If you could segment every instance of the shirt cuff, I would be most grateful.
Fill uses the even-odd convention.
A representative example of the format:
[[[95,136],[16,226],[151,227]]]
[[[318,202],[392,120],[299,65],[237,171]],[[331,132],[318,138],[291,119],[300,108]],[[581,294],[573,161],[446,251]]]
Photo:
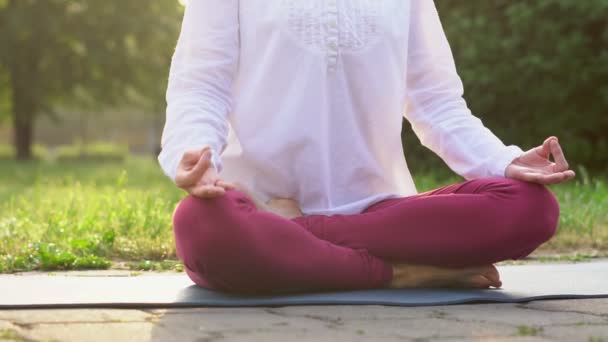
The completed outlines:
[[[214,168],[215,168],[216,172],[216,173],[220,174],[222,172],[223,168],[223,164],[221,160],[221,156],[217,153],[215,149],[212,148],[212,152],[211,163]]]
[[[520,156],[525,153],[519,146],[515,145],[509,145],[500,153],[498,157],[494,158],[491,162],[489,169],[489,173],[490,177],[499,177],[506,178],[505,172],[507,167],[511,164],[514,159]]]

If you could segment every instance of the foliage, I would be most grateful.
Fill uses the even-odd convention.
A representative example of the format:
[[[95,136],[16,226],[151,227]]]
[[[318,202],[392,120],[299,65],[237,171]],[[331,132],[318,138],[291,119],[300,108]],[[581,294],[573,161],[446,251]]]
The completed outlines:
[[[48,149],[45,145],[35,144],[32,147],[32,153],[33,159],[40,160],[48,158]],[[13,147],[11,146],[3,144],[0,144],[0,160],[15,159],[15,152]]]
[[[0,161],[0,272],[12,272],[21,270],[106,268],[126,262],[128,268],[136,270],[178,270],[182,267],[176,260],[171,218],[175,206],[185,194],[163,175],[155,160],[131,157],[123,162],[74,162],[68,163]],[[605,179],[588,177],[581,168],[577,181],[552,187],[562,205],[558,234],[541,249],[562,252],[597,250],[600,254],[608,252],[608,185]],[[431,173],[416,175],[415,180],[419,193],[462,180],[452,174],[449,178]]]
[[[47,161],[68,162],[97,161],[100,162],[112,162],[125,161],[128,157],[129,153],[129,149],[127,145],[104,142],[92,142],[85,145],[79,141],[75,141],[72,145],[63,145],[53,148],[49,148],[43,145],[33,144],[33,155],[34,159]],[[8,145],[0,144],[0,160],[14,159],[14,149]]]
[[[138,263],[143,259],[159,261],[175,257],[171,223],[171,213],[183,193],[160,172],[156,162],[148,159],[131,158],[124,162],[92,162],[66,163],[0,161],[0,273],[20,270],[47,269],[108,268],[114,260],[130,260]],[[163,264],[154,267],[167,266]]]
[[[516,335],[523,336],[536,336],[542,333],[543,331],[543,327],[538,327],[523,325],[518,325],[517,327],[517,331]]]
[[[13,118],[17,140],[17,151],[19,157],[28,157],[34,118],[41,113],[52,113],[57,105],[89,106],[122,104],[126,101],[139,99],[141,104],[156,108],[163,97],[171,54],[178,34],[182,8],[176,0],[158,0],[143,4],[136,1],[108,0],[103,1],[89,0],[0,0],[0,45],[3,51],[0,55],[0,71],[8,75]]]
[[[516,144],[526,149],[540,145],[545,138],[551,135],[558,136],[572,165],[580,164],[593,172],[604,172],[608,167],[608,68],[608,0],[538,0],[534,1],[516,0],[472,0],[468,1],[436,0],[437,5],[465,87],[465,96],[472,111],[478,117],[507,144]],[[410,146],[414,143],[413,133],[406,128],[404,140],[406,147],[413,150],[417,160],[424,158],[437,165],[438,160]]]
[[[3,69],[0,64],[0,124],[7,120],[11,111],[10,104],[10,95],[8,77],[8,73]]]
[[[608,100],[608,0],[539,0],[535,1],[517,0],[436,0],[465,88],[465,96],[472,111],[506,143],[519,145],[525,149],[537,146],[549,135],[558,136],[572,165],[583,165],[592,172],[603,172],[608,166],[608,117],[605,113]],[[142,4],[136,1],[106,0],[0,0],[0,120],[12,114],[14,124],[21,123],[19,131],[25,136],[23,144],[32,139],[27,133],[37,113],[52,113],[58,106],[74,106],[84,110],[104,106],[123,104],[128,100],[155,111],[162,111],[170,59],[178,34],[183,9],[176,0],[160,0]],[[435,170],[442,160],[422,147],[406,122],[403,135],[406,152],[416,163]]]
[[[78,142],[68,146],[61,146],[57,148],[55,159],[60,162],[89,160],[90,161],[123,161],[128,157],[129,151],[128,146],[115,144],[104,142],[95,142],[84,145]]]

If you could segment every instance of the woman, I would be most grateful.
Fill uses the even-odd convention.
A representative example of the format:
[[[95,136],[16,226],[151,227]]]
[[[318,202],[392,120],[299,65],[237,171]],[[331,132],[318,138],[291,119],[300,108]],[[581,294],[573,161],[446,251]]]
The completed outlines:
[[[174,230],[178,257],[183,261],[188,275],[199,286],[222,291],[268,293],[389,287],[501,287],[500,277],[493,263],[503,260],[523,258],[554,235],[560,213],[557,199],[545,185],[563,182],[573,178],[556,137],[549,137],[539,146],[525,152],[516,145],[506,146],[469,111],[463,97],[463,86],[433,1],[373,0],[189,0],[172,62],[167,93],[167,115],[159,161],[165,173],[189,195],[180,202],[174,214]],[[401,141],[402,117],[409,121],[422,144],[439,155],[453,171],[464,177],[466,181],[418,194],[406,164]]]

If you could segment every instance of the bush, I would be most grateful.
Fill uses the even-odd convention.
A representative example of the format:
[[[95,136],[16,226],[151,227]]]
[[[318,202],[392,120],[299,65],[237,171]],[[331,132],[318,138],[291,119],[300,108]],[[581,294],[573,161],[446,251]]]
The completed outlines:
[[[15,158],[15,151],[13,145],[4,144],[0,144],[0,160],[7,160]],[[47,147],[39,144],[34,144],[32,147],[32,151],[34,159],[42,160],[48,158],[48,151]]]
[[[57,161],[63,162],[72,161],[123,161],[128,157],[129,151],[128,146],[110,143],[98,142],[84,145],[77,142],[76,144],[61,146],[57,148],[55,157]]]
[[[608,81],[608,0],[573,1],[569,0],[493,0],[474,0],[464,1],[436,0],[437,5],[454,54],[459,73],[464,83],[465,97],[474,115],[478,117],[507,144],[517,144],[525,150],[538,145],[549,135],[558,136],[573,169],[581,165],[593,172],[604,172],[608,167]],[[417,163],[421,159],[436,166],[438,161],[428,150],[420,148],[407,124],[404,136],[405,149],[415,156]]]

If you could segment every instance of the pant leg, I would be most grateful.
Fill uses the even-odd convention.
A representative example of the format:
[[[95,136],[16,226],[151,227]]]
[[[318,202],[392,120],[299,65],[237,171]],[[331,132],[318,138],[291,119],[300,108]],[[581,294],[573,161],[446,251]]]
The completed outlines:
[[[372,254],[386,260],[408,262],[447,267],[464,267],[484,265],[508,259],[523,258],[554,235],[558,222],[559,206],[554,194],[544,185],[505,178],[492,177],[465,181],[403,198],[392,198],[377,203],[365,209],[361,214],[324,216],[320,215],[305,216],[294,220],[319,237],[336,244],[352,248],[365,248]]]
[[[273,213],[259,211],[247,195],[237,190],[229,190],[222,196],[211,199],[204,199],[188,196],[181,201],[174,212],[174,232],[177,254],[184,264],[188,275],[198,285],[206,288],[234,292],[273,293],[341,289],[359,289],[381,287],[388,283],[392,277],[392,268],[390,264],[368,253],[365,249],[340,246],[318,238],[298,224]]]

